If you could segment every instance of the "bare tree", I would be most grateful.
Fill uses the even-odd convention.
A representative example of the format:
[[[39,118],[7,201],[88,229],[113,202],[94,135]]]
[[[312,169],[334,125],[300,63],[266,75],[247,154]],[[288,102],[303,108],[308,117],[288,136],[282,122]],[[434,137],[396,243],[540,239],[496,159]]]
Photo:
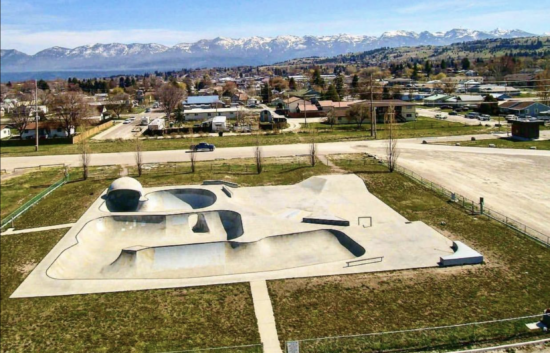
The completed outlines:
[[[332,130],[334,124],[335,124],[337,119],[336,114],[336,112],[334,108],[331,108],[327,114],[327,122],[330,126]]]
[[[256,165],[257,174],[261,173],[263,169],[262,160],[262,150],[261,148],[259,134],[257,134],[256,137],[256,145],[254,150],[254,154]]]
[[[542,104],[549,105],[550,103],[550,69],[547,69],[537,74],[536,79],[537,79],[535,89],[540,100]]]
[[[309,155],[310,159],[310,163],[312,167],[315,167],[316,163],[317,151],[317,145],[315,139],[315,134],[312,135],[312,140],[310,146],[310,151]]]
[[[10,123],[14,128],[18,130],[20,137],[23,132],[31,121],[35,119],[30,118],[29,111],[26,106],[18,102],[12,110],[10,119]]]
[[[158,97],[160,101],[164,107],[166,115],[169,120],[172,113],[182,102],[185,97],[185,91],[175,82],[169,82],[161,86],[158,91]]]
[[[397,147],[397,133],[395,115],[395,111],[393,105],[390,105],[387,112],[385,116],[385,122],[386,128],[388,132],[387,141],[386,155],[387,159],[387,164],[390,172],[394,171],[396,167],[398,158],[400,153]]]
[[[118,93],[108,98],[110,99],[109,100],[107,104],[107,109],[111,110],[116,114],[118,119],[120,119],[120,114],[128,110],[129,106],[128,102],[130,98],[129,94],[123,93]]]
[[[87,139],[83,138],[79,141],[79,152],[80,152],[83,171],[83,179],[87,181],[89,174],[89,167],[91,158],[90,149]]]
[[[77,130],[75,129],[82,124],[82,119],[87,113],[88,106],[80,93],[71,91],[67,92],[61,93],[53,98],[51,104],[51,110],[54,114],[56,118],[63,126],[66,131],[68,136],[72,135],[71,129]]]
[[[138,175],[140,177],[142,176],[143,158],[143,146],[142,141],[138,138],[140,137],[136,137],[134,142],[134,146],[135,150],[134,153],[136,165],[137,165]]]
[[[365,121],[370,120],[370,109],[369,105],[365,104],[354,104],[347,110],[346,115],[347,115],[349,120],[354,122],[356,123],[358,128],[361,128],[362,125]]]
[[[451,78],[447,78],[443,80],[443,92],[446,94],[453,94],[456,90],[457,85],[455,81],[454,82]]]

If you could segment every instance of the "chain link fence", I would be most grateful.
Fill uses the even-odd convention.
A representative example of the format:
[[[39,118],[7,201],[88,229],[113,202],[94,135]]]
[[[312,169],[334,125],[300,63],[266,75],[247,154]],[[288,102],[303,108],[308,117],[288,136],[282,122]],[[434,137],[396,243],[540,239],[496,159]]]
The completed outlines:
[[[376,332],[357,335],[327,337],[290,341],[286,341],[285,352],[290,353],[308,353],[341,352],[347,353],[364,352],[407,351],[444,351],[463,347],[474,344],[478,345],[487,343],[500,342],[531,337],[548,336],[548,332],[542,329],[534,330],[529,329],[526,325],[536,323],[542,318],[550,319],[550,314],[526,316],[444,326],[419,328],[381,332]]]

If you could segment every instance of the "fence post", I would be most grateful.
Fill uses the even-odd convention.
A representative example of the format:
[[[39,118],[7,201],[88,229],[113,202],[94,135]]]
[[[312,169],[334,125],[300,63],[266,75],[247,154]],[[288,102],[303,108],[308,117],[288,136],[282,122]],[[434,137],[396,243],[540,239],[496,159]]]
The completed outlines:
[[[482,197],[480,197],[480,214],[483,215],[484,211],[484,198]]]

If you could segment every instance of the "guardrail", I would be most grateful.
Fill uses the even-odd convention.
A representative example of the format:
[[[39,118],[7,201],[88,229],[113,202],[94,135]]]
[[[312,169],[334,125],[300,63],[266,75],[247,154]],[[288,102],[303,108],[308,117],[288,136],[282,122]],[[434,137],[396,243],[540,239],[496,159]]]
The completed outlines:
[[[4,228],[7,225],[11,223],[13,225],[14,220],[19,217],[23,214],[42,199],[58,188],[66,183],[69,179],[69,175],[67,173],[62,179],[56,182],[26,202],[21,206],[14,211],[9,215],[3,218],[0,225],[0,229]]]

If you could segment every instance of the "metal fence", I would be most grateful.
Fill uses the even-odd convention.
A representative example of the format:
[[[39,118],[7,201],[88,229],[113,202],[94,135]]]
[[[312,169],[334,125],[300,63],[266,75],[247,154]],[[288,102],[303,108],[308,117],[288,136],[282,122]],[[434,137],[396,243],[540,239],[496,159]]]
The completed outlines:
[[[168,350],[170,351],[162,350],[155,350],[157,349],[150,350],[146,350],[148,351],[162,353],[184,353],[199,352],[203,352],[210,353],[208,352],[216,353],[220,352],[221,353],[259,353],[263,352],[263,344],[259,343],[260,344],[253,344],[236,346],[232,346],[218,347],[197,349],[187,350]]]
[[[69,179],[69,175],[65,174],[63,178],[59,180],[26,202],[10,214],[2,219],[0,229],[4,228],[7,225],[11,223],[13,226],[13,221],[24,213],[42,199],[58,188],[65,184]]]
[[[481,200],[477,201],[472,200],[449,190],[439,184],[435,183],[408,169],[397,165],[395,171],[400,173],[421,184],[427,188],[447,198],[463,208],[472,214],[476,214],[486,216],[501,223],[506,226],[550,248],[550,236],[519,221],[511,217],[507,216],[484,205]],[[368,159],[358,159],[344,158],[336,159],[332,156],[327,156],[327,160],[339,163],[343,166],[363,165],[375,163],[386,165],[384,161],[373,156]]]
[[[353,352],[414,351],[422,350],[439,351],[454,349],[474,344],[492,343],[496,341],[500,342],[527,337],[548,336],[547,332],[542,329],[534,330],[529,329],[526,325],[537,322],[544,316],[549,316],[550,314],[526,316],[443,326],[418,328],[353,335],[316,338],[290,341],[286,341],[285,350],[288,353]]]
[[[258,171],[255,163],[250,161],[243,161],[240,163],[233,163],[226,160],[213,160],[211,161],[199,161],[195,162],[195,167],[197,171],[205,171],[213,174],[232,173],[254,174]],[[191,162],[168,162],[164,163],[146,163],[142,165],[142,175],[155,174],[182,174],[191,173]],[[266,157],[263,161],[262,166],[263,171],[282,171],[309,166],[311,165],[309,159],[304,156],[297,156],[293,158],[285,160],[272,160]],[[138,167],[134,166],[129,169],[129,175],[136,176]]]

